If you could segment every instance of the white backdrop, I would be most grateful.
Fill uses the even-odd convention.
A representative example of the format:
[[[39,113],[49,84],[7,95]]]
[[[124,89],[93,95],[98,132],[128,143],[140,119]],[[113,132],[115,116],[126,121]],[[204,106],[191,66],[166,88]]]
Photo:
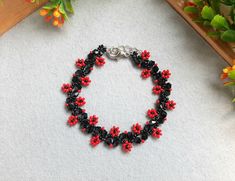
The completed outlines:
[[[177,181],[199,180],[214,181],[232,181],[235,177],[235,112],[231,103],[232,95],[229,91],[223,87],[218,75],[226,64],[217,55],[163,0],[88,0],[81,0],[74,5],[76,13],[61,30],[57,30],[44,23],[37,13],[26,19],[2,37],[0,41],[0,157],[0,181],[40,180],[51,181],[57,180],[66,181],[89,181],[121,180],[136,181],[146,180]],[[102,43],[108,46],[123,45],[130,45],[149,50],[162,69],[169,68],[172,72],[173,93],[171,97],[177,102],[177,109],[169,114],[168,120],[163,126],[163,137],[159,140],[149,139],[145,144],[135,147],[130,154],[123,154],[120,148],[112,150],[107,149],[101,144],[93,150],[89,144],[89,137],[82,134],[76,127],[70,128],[65,125],[68,114],[64,108],[65,97],[60,90],[62,83],[69,81],[72,74],[75,70],[74,65],[76,58],[85,56],[89,51]],[[151,92],[152,85],[150,81],[142,81],[140,77],[140,71],[133,68],[128,60],[122,60],[118,62],[108,61],[104,68],[95,71],[91,74],[92,84],[81,94],[87,98],[86,108],[88,112],[99,116],[102,124],[108,129],[113,125],[119,125],[122,130],[127,129],[135,122],[145,123],[145,111],[152,106],[155,99]]]

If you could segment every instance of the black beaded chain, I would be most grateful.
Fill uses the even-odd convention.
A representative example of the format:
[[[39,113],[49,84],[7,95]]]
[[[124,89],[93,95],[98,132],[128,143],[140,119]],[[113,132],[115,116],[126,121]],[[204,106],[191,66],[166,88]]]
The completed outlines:
[[[92,50],[88,55],[86,59],[78,59],[75,64],[78,69],[76,71],[73,75],[71,84],[67,83],[62,85],[62,91],[67,94],[66,107],[71,113],[71,115],[68,119],[67,124],[70,126],[74,126],[80,122],[80,129],[85,133],[91,134],[90,144],[94,147],[101,142],[103,142],[111,148],[121,145],[124,152],[130,152],[134,144],[141,144],[151,136],[155,138],[161,138],[162,132],[159,126],[165,122],[167,115],[167,110],[174,110],[176,103],[168,98],[171,93],[171,83],[168,82],[168,78],[172,75],[169,70],[159,71],[158,65],[153,60],[149,60],[150,54],[147,50],[141,51],[135,48],[131,48],[127,46],[122,46],[115,48],[111,48],[107,49],[104,45],[100,45],[97,49]],[[82,87],[87,86],[92,82],[87,75],[93,70],[94,65],[98,66],[102,66],[105,64],[104,53],[111,59],[116,59],[119,57],[129,57],[134,65],[142,69],[141,77],[144,79],[151,77],[155,86],[152,89],[153,94],[158,95],[155,107],[147,111],[147,116],[149,119],[143,127],[138,123],[133,124],[131,131],[120,132],[119,127],[114,126],[108,131],[103,127],[97,125],[98,121],[98,117],[95,115],[88,116],[85,109],[80,108],[86,104],[85,98],[79,97]]]

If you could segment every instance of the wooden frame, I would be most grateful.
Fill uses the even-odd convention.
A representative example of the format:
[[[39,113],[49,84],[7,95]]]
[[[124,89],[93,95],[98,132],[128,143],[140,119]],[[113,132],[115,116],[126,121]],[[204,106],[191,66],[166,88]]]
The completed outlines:
[[[215,39],[208,36],[207,33],[208,32],[206,28],[201,25],[197,23],[193,22],[191,17],[183,11],[183,7],[182,0],[167,0],[167,1],[178,13],[179,14],[192,26],[194,30],[200,34],[219,55],[231,65],[234,63],[235,57],[235,53],[234,44],[227,43],[223,42],[220,40]]]
[[[46,2],[48,1],[46,0],[39,4],[35,3],[29,3],[24,0],[3,0],[3,1],[0,5],[0,36],[15,25],[40,7]]]

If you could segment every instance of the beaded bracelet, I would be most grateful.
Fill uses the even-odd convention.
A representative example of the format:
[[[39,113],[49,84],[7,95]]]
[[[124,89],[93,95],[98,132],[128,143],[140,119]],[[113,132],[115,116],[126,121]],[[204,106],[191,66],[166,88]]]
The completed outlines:
[[[79,123],[80,123],[80,129],[85,133],[92,135],[90,141],[91,146],[96,147],[100,142],[104,142],[109,148],[113,148],[121,144],[123,152],[130,152],[133,147],[133,144],[142,144],[147,140],[150,135],[155,138],[161,138],[162,132],[159,126],[165,122],[167,115],[166,110],[173,110],[177,104],[173,100],[169,100],[168,96],[171,94],[171,85],[168,81],[171,75],[170,71],[168,70],[159,71],[158,65],[153,61],[149,59],[151,54],[147,50],[141,51],[135,48],[132,48],[128,46],[123,46],[108,48],[101,44],[97,49],[91,50],[86,59],[78,59],[75,64],[78,69],[73,75],[71,84],[67,83],[62,85],[61,91],[67,94],[67,97],[65,105],[68,110],[72,112],[67,121],[67,124],[72,127]],[[100,67],[105,64],[104,54],[106,54],[108,58],[116,60],[119,58],[130,58],[133,64],[142,69],[141,77],[144,79],[151,77],[155,86],[152,89],[152,93],[159,96],[158,97],[155,108],[150,109],[146,112],[149,119],[142,128],[140,123],[133,124],[131,131],[125,131],[121,133],[119,127],[114,126],[108,131],[103,127],[97,125],[99,118],[95,115],[88,116],[85,109],[80,108],[86,104],[85,98],[78,96],[82,88],[88,86],[91,82],[90,78],[87,76],[93,69],[94,65]]]

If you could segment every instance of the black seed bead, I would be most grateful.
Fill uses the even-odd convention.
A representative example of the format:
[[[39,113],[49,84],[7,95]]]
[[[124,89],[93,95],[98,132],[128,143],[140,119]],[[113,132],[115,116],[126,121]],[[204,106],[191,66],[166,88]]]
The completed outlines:
[[[133,133],[132,132],[128,132],[127,135],[127,137],[128,141],[132,143],[133,142],[135,137]]]
[[[66,103],[69,104],[74,103],[76,101],[76,97],[72,97],[68,96],[70,97],[66,98]]]
[[[155,62],[151,60],[148,62],[148,69],[151,69],[155,64]]]
[[[87,113],[83,113],[80,115],[80,119],[87,119],[88,118],[88,114]]]
[[[113,143],[113,139],[111,135],[107,135],[105,142],[108,146],[109,145]]]
[[[151,71],[152,76],[153,75],[156,75],[157,74],[159,70],[158,66],[154,66]]]
[[[80,120],[82,119],[78,120],[80,121],[80,127],[81,129],[86,128],[89,126],[88,120],[84,119]]]
[[[91,68],[90,70],[91,66],[87,65],[83,68],[82,67],[83,74],[84,76],[88,75],[91,71]]]
[[[152,76],[153,80],[158,80],[162,77],[161,72],[159,72],[153,75]]]
[[[135,137],[134,142],[134,143],[139,144],[141,143],[141,138],[140,137]]]
[[[165,83],[166,83],[167,79],[161,77],[161,78],[158,79],[158,85],[161,85],[159,86],[164,87]]]
[[[88,59],[91,60],[95,60],[96,57],[94,53],[93,55],[93,52],[92,52],[88,54]]]
[[[73,76],[72,81],[74,83],[80,83],[81,82],[79,77],[77,76]]]
[[[158,113],[160,118],[162,119],[166,118],[167,114],[167,112],[166,111],[162,109],[158,109]]]
[[[143,130],[144,132],[148,132],[148,134],[151,129],[151,126],[149,125],[145,125]]]
[[[148,138],[148,133],[144,131],[142,131],[141,136],[141,137],[143,140],[147,140]]]
[[[119,136],[119,142],[122,143],[123,143],[126,138],[127,140],[127,134],[123,133],[122,132]]]
[[[143,68],[147,69],[148,67],[148,61],[146,60],[144,61],[142,61],[141,64],[141,68]]]
[[[75,73],[75,75],[79,77],[83,77],[84,75],[83,76],[83,71],[80,69],[78,69]]]
[[[94,126],[90,125],[88,125],[86,129],[87,134],[88,133],[92,133],[94,129]]]
[[[72,83],[72,88],[76,90],[81,90],[82,88],[81,84],[79,83]]]
[[[100,132],[100,136],[103,141],[105,139],[107,135],[107,131],[105,130],[101,130]]]
[[[161,103],[166,102],[170,99],[168,97],[167,99],[167,94],[164,92],[160,94],[159,98],[160,102],[163,102]]]
[[[106,47],[103,45],[99,45],[98,50],[102,52],[103,53],[107,52],[106,51]]]
[[[172,93],[168,90],[167,90],[164,92],[167,97]]]
[[[86,59],[85,62],[85,64],[91,66],[92,67],[95,63],[96,62],[92,59]]]
[[[94,55],[99,57],[102,56],[102,52],[97,49],[94,49],[93,52]]]
[[[75,107],[72,111],[72,115],[77,116],[81,114],[82,113],[82,109],[78,107]]]
[[[113,147],[114,147],[118,146],[119,142],[119,138],[118,137],[114,137],[113,140]]]
[[[162,87],[166,89],[171,89],[172,86],[171,83],[167,83]]]
[[[99,135],[101,128],[100,126],[95,126],[92,133],[93,136],[98,135]]]

